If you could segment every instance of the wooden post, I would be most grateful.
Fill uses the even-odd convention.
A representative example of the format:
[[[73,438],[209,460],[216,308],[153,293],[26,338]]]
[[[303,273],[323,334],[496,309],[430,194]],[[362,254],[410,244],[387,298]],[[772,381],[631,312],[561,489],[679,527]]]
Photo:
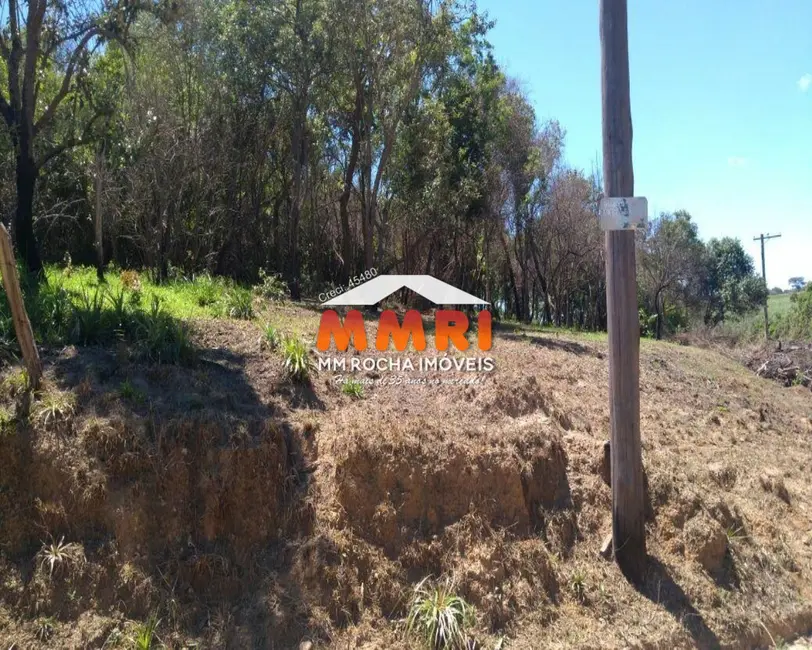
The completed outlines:
[[[615,559],[625,576],[633,582],[640,582],[644,576],[646,563],[644,480],[642,462],[639,415],[639,322],[637,297],[634,229],[606,231],[606,262],[609,353],[611,446],[611,477],[613,504],[613,542]],[[605,197],[634,197],[634,184],[632,158],[632,126],[630,106],[627,13],[627,0],[600,0],[600,28],[602,71],[603,159],[604,193]]]
[[[764,305],[765,336],[765,340],[769,340],[769,322],[768,309],[769,287],[767,283],[766,274],[765,251],[765,240],[781,237],[781,234],[773,235],[764,235],[763,232],[760,236],[754,237],[754,241],[760,240],[761,244],[761,253],[762,273],[768,297]]]
[[[10,236],[4,225],[0,223],[0,269],[8,301],[10,306],[16,334],[28,373],[30,386],[35,390],[39,388],[42,372],[41,363],[35,343],[32,328],[24,305]]]

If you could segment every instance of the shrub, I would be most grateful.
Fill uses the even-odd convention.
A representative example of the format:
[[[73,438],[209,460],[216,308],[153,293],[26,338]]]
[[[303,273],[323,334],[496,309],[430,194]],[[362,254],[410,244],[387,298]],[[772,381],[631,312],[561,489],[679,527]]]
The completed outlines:
[[[185,327],[180,323],[176,322],[171,316],[162,310],[159,297],[153,296],[150,312],[139,312],[135,315],[134,332],[138,355],[148,360],[159,363],[170,363],[189,362],[194,359],[194,350]]]
[[[276,350],[281,344],[283,337],[279,329],[269,323],[265,323],[263,330],[263,339],[265,346],[266,344],[271,351]]]
[[[33,412],[34,420],[47,427],[65,420],[73,414],[75,409],[76,398],[74,394],[68,391],[50,390],[39,394]]]
[[[433,586],[428,585],[428,578],[425,578],[416,586],[406,621],[406,628],[408,633],[418,637],[426,647],[432,650],[460,650],[466,647],[468,636],[467,630],[474,624],[474,609],[454,592],[454,584],[449,580]]]
[[[38,554],[40,568],[43,570],[47,569],[49,578],[53,577],[55,573],[58,574],[73,565],[77,565],[84,561],[84,552],[80,545],[73,543],[64,543],[64,536],[58,543],[52,539],[50,543],[43,543],[42,547]]]
[[[254,287],[254,291],[262,297],[270,300],[283,301],[289,298],[289,292],[286,284],[278,274],[268,274],[264,269],[260,269],[259,273],[260,283]]]
[[[250,291],[239,287],[234,287],[228,291],[226,298],[226,313],[230,318],[250,320],[253,316],[253,297]]]
[[[206,273],[194,277],[192,283],[197,303],[200,307],[213,306],[218,302],[223,292],[223,286]]]
[[[86,345],[99,342],[105,333],[104,312],[104,292],[96,288],[92,296],[85,288],[79,298],[79,304],[73,307],[73,326],[71,332],[71,338],[75,341]]]
[[[287,375],[293,380],[302,382],[307,380],[311,372],[315,367],[307,346],[300,338],[291,336],[284,339],[282,348],[284,360],[284,368]]]

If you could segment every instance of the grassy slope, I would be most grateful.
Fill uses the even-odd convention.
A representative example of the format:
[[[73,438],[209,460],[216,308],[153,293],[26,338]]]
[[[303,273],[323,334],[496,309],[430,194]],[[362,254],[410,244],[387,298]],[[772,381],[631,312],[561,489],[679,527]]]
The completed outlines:
[[[161,638],[173,648],[193,637],[204,647],[295,647],[302,638],[320,639],[328,648],[414,648],[393,625],[418,578],[430,573],[454,575],[461,593],[476,605],[479,623],[473,632],[490,648],[505,634],[508,648],[568,647],[750,647],[777,638],[799,632],[810,623],[812,556],[812,442],[812,410],[807,389],[778,387],[714,352],[647,340],[641,343],[641,429],[653,511],[648,531],[652,568],[646,585],[636,591],[596,551],[610,527],[610,492],[601,477],[602,442],[608,437],[606,337],[505,327],[496,336],[493,353],[498,369],[483,387],[372,384],[358,397],[343,395],[330,374],[317,375],[308,387],[293,386],[284,376],[280,354],[263,346],[259,323],[266,322],[313,340],[319,313],[290,304],[279,306],[256,301],[254,323],[214,319],[193,283],[155,288],[142,280],[144,294],[157,293],[174,316],[199,318],[193,335],[203,357],[195,368],[118,365],[112,352],[66,349],[45,359],[54,397],[34,402],[30,427],[20,420],[12,372],[2,384],[3,432],[29,431],[27,451],[37,503],[28,515],[37,525],[9,563],[0,555],[6,580],[0,586],[0,637],[25,645],[49,626],[53,647],[99,647],[113,635],[125,639],[154,609],[162,613]],[[530,530],[499,527],[505,512],[524,517],[518,457],[560,448],[566,456],[565,474],[549,454],[536,458],[534,476],[556,475],[570,496],[557,505],[548,505]],[[88,558],[80,571],[48,578],[36,540],[48,534],[82,545]],[[273,453],[280,430],[295,459],[283,483],[304,481],[299,490],[268,501],[281,477],[255,455]],[[75,270],[61,280],[76,293],[95,282],[92,270]],[[711,571],[702,565],[722,535],[724,556]],[[9,549],[11,531],[24,529],[25,519],[0,531],[0,550]],[[289,547],[279,556],[267,556],[280,529]],[[66,416],[55,429],[48,418],[64,407]],[[491,499],[468,503],[484,484]],[[34,559],[34,577],[27,585],[23,568]],[[100,529],[114,553],[96,546]],[[75,500],[97,485],[102,496]],[[195,503],[207,504],[202,511],[178,514]],[[0,462],[14,457],[0,443]],[[226,444],[214,434],[225,426]]]

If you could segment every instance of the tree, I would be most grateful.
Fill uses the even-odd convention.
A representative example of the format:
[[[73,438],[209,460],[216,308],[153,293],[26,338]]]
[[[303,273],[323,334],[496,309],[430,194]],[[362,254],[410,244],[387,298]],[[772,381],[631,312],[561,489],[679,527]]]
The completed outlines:
[[[684,307],[690,300],[690,290],[696,283],[696,278],[700,268],[704,247],[698,236],[698,228],[687,211],[679,211],[673,214],[662,213],[660,217],[649,222],[647,230],[639,246],[638,265],[640,269],[640,283],[643,288],[650,307],[656,316],[655,334],[657,339],[662,337],[666,311],[666,302],[681,299]]]
[[[54,0],[9,0],[4,26],[0,32],[0,52],[4,65],[6,89],[0,88],[0,110],[14,148],[17,204],[14,221],[14,233],[18,249],[29,270],[38,273],[42,267],[33,228],[33,207],[37,179],[42,169],[53,159],[70,149],[92,141],[97,122],[109,112],[105,106],[97,106],[88,92],[87,73],[91,56],[110,41],[125,41],[128,29],[140,9],[153,7],[144,0],[106,0],[84,4]],[[60,133],[52,127],[61,111],[68,113],[60,124],[67,127]]]
[[[711,239],[708,243],[703,272],[702,292],[706,307],[705,312],[705,320],[709,323],[718,323],[729,314],[743,314],[765,303],[767,296],[767,288],[762,278],[756,275],[753,260],[745,251],[738,239],[727,237],[720,239]]]
[[[800,276],[798,276],[789,278],[788,282],[790,286],[793,291],[801,291],[806,285],[805,278]]]

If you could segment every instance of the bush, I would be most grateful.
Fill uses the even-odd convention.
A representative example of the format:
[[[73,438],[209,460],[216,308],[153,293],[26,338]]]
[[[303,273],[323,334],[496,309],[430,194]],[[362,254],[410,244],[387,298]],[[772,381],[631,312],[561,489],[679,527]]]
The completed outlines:
[[[799,339],[812,339],[812,283],[804,289],[793,294],[790,298],[791,305],[789,310],[776,318],[771,328],[772,335],[778,338]]]
[[[276,350],[280,345],[282,343],[283,337],[279,329],[269,323],[265,323],[263,331],[263,336],[264,344],[267,345],[270,350]]]
[[[253,316],[253,298],[252,294],[249,290],[239,287],[232,287],[226,295],[226,313],[230,318],[250,320]]]
[[[223,292],[223,285],[207,274],[202,274],[193,278],[192,283],[197,304],[202,307],[215,305],[219,300]]]
[[[264,269],[260,269],[259,273],[260,283],[254,287],[254,291],[262,297],[270,300],[283,301],[289,298],[289,294],[287,286],[280,276],[276,274],[268,274]]]
[[[426,647],[432,650],[461,650],[466,647],[468,640],[467,630],[474,624],[474,609],[454,592],[454,584],[449,580],[431,587],[426,577],[416,586],[406,621],[406,628],[408,633],[418,637]]]
[[[284,339],[282,348],[284,360],[284,368],[287,375],[295,381],[304,382],[309,378],[310,373],[314,370],[315,364],[310,356],[308,347],[300,338],[292,336]]]

